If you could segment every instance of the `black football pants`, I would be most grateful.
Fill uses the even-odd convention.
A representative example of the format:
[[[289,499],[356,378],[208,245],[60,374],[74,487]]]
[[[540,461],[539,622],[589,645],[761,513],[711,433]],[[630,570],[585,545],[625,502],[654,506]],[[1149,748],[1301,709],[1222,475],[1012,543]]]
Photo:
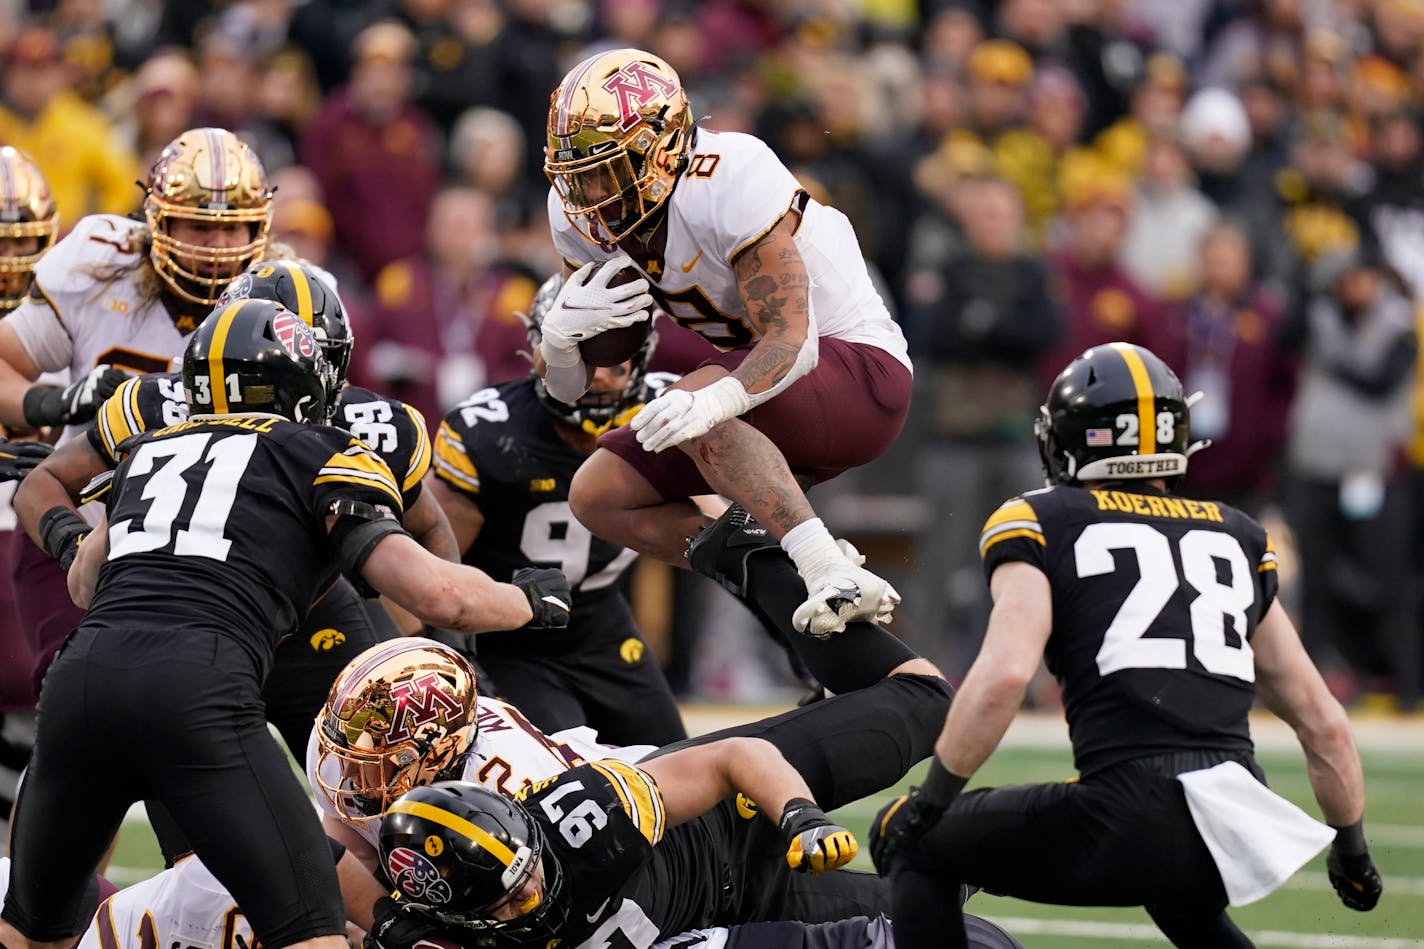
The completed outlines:
[[[11,879],[3,917],[32,940],[49,941],[77,935],[85,924],[80,907],[86,885],[132,802],[149,797],[162,801],[203,862],[228,889],[265,947],[276,949],[312,937],[343,933],[345,915],[331,854],[310,801],[267,728],[260,695],[263,659],[232,639],[219,634],[141,630],[98,630],[81,626],[49,671],[39,701],[35,750],[19,796],[14,824]]]

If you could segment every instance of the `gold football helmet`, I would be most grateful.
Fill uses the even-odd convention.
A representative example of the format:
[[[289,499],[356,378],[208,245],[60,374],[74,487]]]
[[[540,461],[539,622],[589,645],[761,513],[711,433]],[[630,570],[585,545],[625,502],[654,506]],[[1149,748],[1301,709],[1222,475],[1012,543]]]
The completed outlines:
[[[563,203],[565,214],[584,237],[596,244],[612,244],[638,227],[668,199],[687,159],[693,127],[690,105],[677,73],[663,59],[638,49],[620,49],[591,56],[570,71],[551,95],[544,168]]]
[[[58,215],[48,184],[36,164],[24,153],[10,146],[0,147],[0,242],[0,268],[0,313],[17,308],[29,291],[36,263],[55,241],[58,227]]]
[[[315,723],[318,746],[317,785],[341,816],[358,824],[380,817],[396,798],[411,788],[460,777],[465,757],[475,739],[477,702],[475,670],[466,658],[443,644],[424,638],[403,638],[374,645],[349,662],[337,678]],[[332,759],[338,763],[335,769],[326,763]]]
[[[263,166],[254,151],[231,132],[214,127],[187,130],[167,145],[151,169],[144,209],[152,240],[150,259],[158,275],[175,294],[194,303],[213,305],[228,283],[265,254],[272,217],[272,192]],[[177,219],[213,226],[235,223],[248,224],[248,241],[237,246],[208,246],[174,238],[170,225]]]

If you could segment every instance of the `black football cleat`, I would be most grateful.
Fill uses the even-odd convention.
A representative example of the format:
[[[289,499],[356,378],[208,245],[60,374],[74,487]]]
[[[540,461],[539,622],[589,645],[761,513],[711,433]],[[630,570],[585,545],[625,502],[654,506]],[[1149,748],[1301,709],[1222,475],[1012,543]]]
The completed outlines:
[[[734,504],[690,541],[686,555],[693,570],[712,579],[737,597],[745,599],[747,595],[747,559],[757,551],[772,548],[780,552],[780,545],[761,524],[739,505]]]

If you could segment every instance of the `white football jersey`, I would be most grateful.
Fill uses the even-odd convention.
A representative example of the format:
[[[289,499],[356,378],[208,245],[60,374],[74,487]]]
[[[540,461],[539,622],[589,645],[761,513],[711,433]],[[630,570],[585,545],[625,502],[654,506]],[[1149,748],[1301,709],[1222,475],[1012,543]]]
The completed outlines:
[[[257,944],[249,923],[228,892],[195,855],[182,858],[171,868],[120,891],[101,904],[91,924],[80,940],[77,949],[149,949],[177,946],[195,949],[250,949]]]
[[[651,745],[609,746],[597,741],[597,732],[585,725],[546,735],[512,705],[482,696],[479,700],[477,716],[477,734],[461,778],[511,797],[524,787],[586,762],[613,759],[633,763],[657,749]],[[321,761],[316,733],[314,729],[309,739],[306,757],[308,779],[323,813],[342,819],[320,788],[317,778],[319,764],[322,778],[329,787],[341,781],[340,764],[333,756]],[[380,820],[351,825],[373,847],[378,846]]]
[[[133,372],[166,372],[172,358],[183,353],[190,330],[181,333],[160,300],[141,293],[139,278],[144,272],[143,224],[117,215],[86,216],[37,263],[34,283],[44,302],[28,297],[6,320],[41,371],[69,370],[76,379],[103,362]]]
[[[910,369],[905,339],[872,282],[854,230],[843,213],[812,200],[772,150],[758,138],[746,134],[698,129],[687,165],[669,200],[663,258],[650,263],[644,273],[656,289],[655,297],[672,318],[724,350],[754,342],[761,335],[749,322],[730,261],[765,235],[791,210],[799,209],[803,217],[794,237],[810,277],[810,307],[819,336],[866,344],[885,350]],[[556,190],[549,189],[548,210],[555,247],[572,266],[606,260],[620,253],[616,247],[594,245],[580,234],[566,216]]]

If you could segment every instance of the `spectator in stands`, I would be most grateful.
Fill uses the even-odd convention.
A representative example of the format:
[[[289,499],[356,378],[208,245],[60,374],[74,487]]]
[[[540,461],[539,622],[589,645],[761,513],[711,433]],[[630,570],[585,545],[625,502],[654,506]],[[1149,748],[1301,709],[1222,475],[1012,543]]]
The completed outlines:
[[[1052,272],[1062,285],[1065,310],[1064,332],[1060,343],[1040,361],[1042,387],[1046,391],[1053,374],[1086,349],[1106,342],[1125,341],[1153,348],[1164,317],[1162,304],[1139,286],[1119,263],[1133,199],[1129,179],[1097,160],[1084,159],[1066,171],[1064,184],[1065,224],[1061,247],[1050,256]]]
[[[971,52],[967,65],[968,85],[968,127],[991,149],[1001,135],[1022,124],[1027,110],[1028,88],[1034,73],[1033,61],[1021,46],[1007,40],[995,39],[982,42]]]
[[[304,163],[317,174],[333,215],[337,238],[369,281],[387,264],[421,252],[430,203],[440,179],[440,155],[433,123],[411,103],[411,60],[415,53],[415,39],[402,24],[384,20],[363,30],[353,42],[353,64],[349,84],[331,95],[318,118],[306,130],[300,151]]]
[[[1193,186],[1188,158],[1176,136],[1154,135],[1148,141],[1139,178],[1136,184],[1132,210],[1120,259],[1125,269],[1146,290],[1161,300],[1179,300],[1185,297],[1197,283],[1201,240],[1219,215],[1216,206]]]
[[[1037,70],[1029,89],[1027,121],[1024,126],[1006,131],[995,143],[994,155],[997,172],[1017,187],[1025,206],[1027,233],[1031,247],[1043,247],[1050,221],[1057,217],[1061,209],[1059,186],[1063,163],[1078,146],[1087,101],[1071,72],[1060,66],[1048,65]]]
[[[111,111],[120,117],[115,131],[144,167],[151,167],[164,147],[181,132],[198,125],[195,118],[199,82],[197,71],[187,51],[177,47],[168,47],[158,51],[143,64],[117,96]]]
[[[197,116],[201,125],[230,129],[256,151],[270,173],[292,164],[295,158],[291,141],[282,130],[275,127],[260,114],[257,107],[260,84],[260,73],[248,49],[231,36],[215,32],[207,35],[198,46],[198,72],[200,80]]]
[[[1412,430],[1411,413],[1417,346],[1413,308],[1380,260],[1366,248],[1324,254],[1313,268],[1316,289],[1307,302],[1299,331],[1304,357],[1299,391],[1290,416],[1285,499],[1301,563],[1302,640],[1343,699],[1354,698],[1359,688],[1379,692],[1391,685],[1402,708],[1411,709],[1419,699],[1421,630],[1416,620],[1417,600],[1411,561],[1411,501],[1401,462],[1404,445]],[[1351,682],[1349,666],[1364,676],[1364,682]]]
[[[279,50],[266,60],[261,69],[254,106],[268,138],[290,156],[295,156],[299,146],[302,132],[321,110],[322,101],[310,60],[303,51],[289,46]]]
[[[484,193],[461,186],[440,191],[433,203],[422,252],[386,265],[374,281],[374,300],[367,320],[357,327],[358,344],[353,359],[352,380],[415,406],[430,420],[439,420],[454,404],[484,386],[528,375],[530,365],[520,354],[528,350],[525,328],[515,314],[527,311],[538,285],[529,277],[502,264],[492,202]]]
[[[1004,484],[1033,482],[1042,468],[1031,426],[1044,392],[1035,365],[1057,341],[1062,330],[1062,312],[1043,261],[1024,250],[1024,210],[1016,188],[1002,179],[986,178],[969,185],[962,218],[968,245],[919,282],[913,308],[907,315],[907,331],[916,364],[920,406],[927,414],[926,440],[918,454],[918,491],[933,514],[917,540],[915,594],[908,598],[915,638],[951,677],[964,673],[977,651],[976,630],[982,630],[989,599],[978,568],[977,535],[988,514],[1001,502]]]
[[[1155,351],[1178,374],[1188,394],[1200,392],[1202,398],[1191,406],[1192,437],[1210,439],[1212,447],[1192,457],[1190,475],[1179,489],[1187,496],[1225,501],[1257,517],[1278,491],[1287,415],[1296,389],[1297,355],[1280,344],[1284,315],[1280,293],[1254,279],[1250,242],[1245,227],[1233,220],[1222,220],[1209,227],[1199,246],[1200,287],[1164,324]]]
[[[102,114],[69,90],[71,78],[55,34],[46,27],[28,26],[15,39],[4,59],[3,103],[0,107],[0,140],[31,155],[47,177],[58,208],[62,230],[89,213],[128,213],[137,207],[143,194],[134,184],[143,171]]]

